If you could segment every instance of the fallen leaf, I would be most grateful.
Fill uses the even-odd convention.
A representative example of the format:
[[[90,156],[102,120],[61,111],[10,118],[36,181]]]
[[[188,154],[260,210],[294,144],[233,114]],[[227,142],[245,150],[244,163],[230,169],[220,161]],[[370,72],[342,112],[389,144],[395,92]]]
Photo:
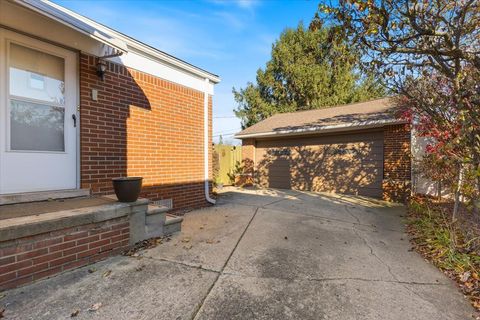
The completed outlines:
[[[474,307],[477,307],[475,308],[480,309],[480,301],[474,301],[473,303]]]
[[[188,250],[192,248],[192,245],[191,244],[187,244],[182,247],[187,250]]]
[[[103,273],[103,277],[108,277],[111,273],[113,271],[109,270],[107,270]]]
[[[97,311],[98,309],[102,307],[102,303],[100,302],[98,303],[96,303],[91,306],[88,310],[88,311],[93,312]]]
[[[466,272],[464,272],[460,277],[460,281],[463,282],[467,282],[471,275],[472,274],[468,271]]]
[[[187,243],[191,241],[191,238],[190,237],[186,237],[181,240],[183,243]]]
[[[77,309],[73,311],[70,316],[73,317],[79,316],[78,315],[80,311],[81,310]]]

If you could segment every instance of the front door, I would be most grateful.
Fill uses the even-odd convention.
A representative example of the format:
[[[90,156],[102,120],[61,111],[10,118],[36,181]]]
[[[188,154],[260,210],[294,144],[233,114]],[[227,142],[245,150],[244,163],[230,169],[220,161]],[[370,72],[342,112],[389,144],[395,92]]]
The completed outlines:
[[[76,53],[29,37],[0,28],[0,176],[0,194],[54,190],[73,189],[77,187],[77,117],[77,98]]]

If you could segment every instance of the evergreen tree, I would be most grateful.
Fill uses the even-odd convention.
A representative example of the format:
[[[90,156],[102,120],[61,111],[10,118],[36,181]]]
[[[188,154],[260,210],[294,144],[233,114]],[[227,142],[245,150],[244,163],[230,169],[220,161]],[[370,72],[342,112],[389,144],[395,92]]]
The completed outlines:
[[[360,56],[349,45],[345,38],[340,38],[340,32],[322,25],[322,21],[316,16],[307,28],[301,23],[294,29],[285,29],[272,47],[271,59],[267,63],[265,69],[257,70],[256,83],[248,83],[245,88],[237,90],[233,88],[234,97],[238,105],[235,113],[242,121],[242,127],[246,128],[274,114],[302,110],[307,110],[362,101],[382,96],[384,94],[383,87],[370,75],[361,75],[359,71]]]

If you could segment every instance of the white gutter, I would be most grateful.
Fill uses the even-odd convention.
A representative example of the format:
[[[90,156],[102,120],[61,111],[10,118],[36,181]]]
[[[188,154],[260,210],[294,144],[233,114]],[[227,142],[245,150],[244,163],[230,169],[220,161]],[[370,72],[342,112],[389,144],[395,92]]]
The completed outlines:
[[[209,184],[209,153],[210,149],[209,142],[209,114],[208,95],[209,79],[205,78],[204,104],[204,179],[205,199],[210,203],[215,205],[216,201],[210,197]]]
[[[246,134],[236,134],[234,137],[238,139],[255,138],[267,138],[279,136],[291,136],[311,134],[336,132],[357,130],[361,129],[378,128],[382,127],[386,125],[404,124],[409,122],[402,120],[371,120],[373,121],[356,122],[345,124],[333,125],[321,126],[306,128],[283,130]]]

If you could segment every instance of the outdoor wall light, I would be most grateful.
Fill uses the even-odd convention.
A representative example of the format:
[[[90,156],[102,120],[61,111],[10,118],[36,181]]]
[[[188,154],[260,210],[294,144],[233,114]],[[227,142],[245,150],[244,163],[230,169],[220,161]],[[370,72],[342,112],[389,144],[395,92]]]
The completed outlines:
[[[105,60],[99,58],[96,65],[97,69],[96,72],[98,76],[99,76],[102,81],[104,81],[104,76],[107,69],[107,64]]]

